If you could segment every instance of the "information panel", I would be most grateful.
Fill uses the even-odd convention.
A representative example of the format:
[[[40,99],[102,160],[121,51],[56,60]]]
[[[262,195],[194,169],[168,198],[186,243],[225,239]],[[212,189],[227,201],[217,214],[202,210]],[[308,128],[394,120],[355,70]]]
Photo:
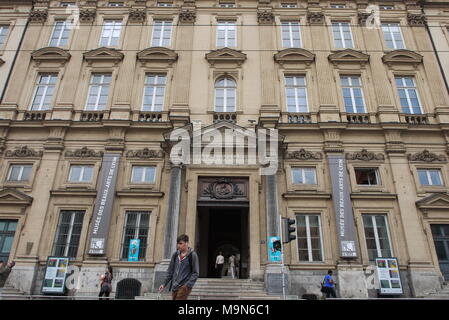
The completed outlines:
[[[60,293],[58,294],[64,293],[66,277],[69,262],[69,258],[65,257],[48,257],[46,270],[43,282],[42,289],[42,293]]]
[[[376,262],[378,277],[380,284],[380,294],[391,294],[398,295],[403,294],[403,290],[399,272],[399,266],[397,258],[376,258]]]

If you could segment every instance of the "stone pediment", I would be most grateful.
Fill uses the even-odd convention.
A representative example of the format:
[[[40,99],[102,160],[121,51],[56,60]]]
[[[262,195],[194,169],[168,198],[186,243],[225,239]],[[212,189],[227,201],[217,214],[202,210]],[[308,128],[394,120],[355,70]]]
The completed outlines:
[[[423,56],[417,53],[410,50],[401,49],[399,50],[395,50],[390,52],[386,54],[382,57],[382,61],[389,66],[390,66],[394,64],[407,64],[412,65],[415,67],[423,61]]]
[[[435,193],[415,202],[418,208],[423,209],[449,209],[449,195],[444,193]]]
[[[329,55],[328,57],[329,61],[333,63],[335,65],[341,63],[358,63],[362,65],[366,64],[369,60],[370,55],[351,49],[346,49]]]
[[[285,63],[305,63],[309,66],[315,59],[315,54],[314,54],[307,50],[299,48],[289,48],[278,52],[274,56],[275,61],[279,63],[281,65]]]
[[[56,62],[62,62],[64,63],[71,59],[71,54],[66,50],[56,47],[46,47],[32,52],[31,54],[31,58],[35,61],[39,62],[40,63],[45,61]]]
[[[12,188],[8,188],[0,191],[0,204],[27,205],[31,204],[33,200],[33,198],[22,192]]]
[[[218,49],[210,52],[205,55],[206,58],[211,65],[213,65],[217,62],[229,62],[238,64],[239,66],[246,60],[247,56],[247,55],[239,51],[229,48],[225,47],[225,48]]]
[[[84,53],[83,55],[85,60],[89,62],[90,63],[98,61],[102,62],[106,61],[106,62],[110,61],[116,63],[121,62],[119,61],[123,60],[124,54],[118,50],[116,49],[104,47],[101,47]]]
[[[167,48],[161,47],[152,47],[143,50],[137,53],[137,58],[139,61],[146,62],[162,62],[167,63],[170,65],[178,59],[178,54],[173,50]]]

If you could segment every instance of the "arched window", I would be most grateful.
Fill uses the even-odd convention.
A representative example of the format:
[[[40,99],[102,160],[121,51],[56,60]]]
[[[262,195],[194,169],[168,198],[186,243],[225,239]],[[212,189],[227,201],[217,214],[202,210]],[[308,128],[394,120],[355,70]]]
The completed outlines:
[[[224,77],[217,80],[215,84],[215,112],[236,112],[236,82],[232,78],[228,77]]]

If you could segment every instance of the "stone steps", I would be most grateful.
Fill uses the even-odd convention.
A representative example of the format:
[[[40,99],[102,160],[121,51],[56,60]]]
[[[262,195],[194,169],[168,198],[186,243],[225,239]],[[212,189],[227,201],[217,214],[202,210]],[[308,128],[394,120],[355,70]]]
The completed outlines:
[[[427,295],[426,298],[434,298],[449,299],[449,284],[447,284],[443,285],[443,288],[439,289],[438,289],[434,292]]]

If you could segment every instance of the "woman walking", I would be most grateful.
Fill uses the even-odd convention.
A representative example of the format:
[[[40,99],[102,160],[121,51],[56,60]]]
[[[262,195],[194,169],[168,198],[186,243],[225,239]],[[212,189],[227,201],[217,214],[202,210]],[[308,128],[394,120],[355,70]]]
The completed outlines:
[[[108,299],[112,289],[113,269],[110,265],[107,270],[100,278],[101,279],[100,286],[100,291],[99,296],[100,300],[104,300],[106,299],[101,297],[105,296]]]

